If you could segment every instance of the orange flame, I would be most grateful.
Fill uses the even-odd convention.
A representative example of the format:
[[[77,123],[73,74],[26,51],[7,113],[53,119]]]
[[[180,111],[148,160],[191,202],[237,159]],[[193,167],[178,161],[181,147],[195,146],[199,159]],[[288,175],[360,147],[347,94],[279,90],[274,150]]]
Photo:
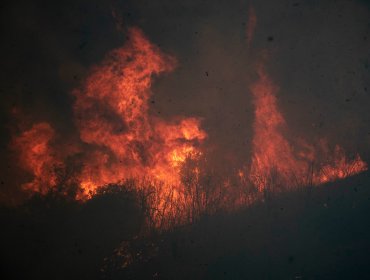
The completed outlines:
[[[276,187],[290,187],[300,185],[315,184],[315,185],[344,178],[358,173],[368,169],[366,164],[358,155],[353,159],[348,161],[342,148],[337,145],[334,154],[332,156],[324,146],[321,150],[316,150],[311,146],[303,142],[296,151],[283,134],[287,131],[285,119],[278,110],[276,99],[276,93],[278,89],[273,83],[265,72],[264,68],[261,65],[258,69],[259,80],[251,86],[251,90],[254,98],[255,112],[253,147],[253,156],[249,175],[252,182],[261,191],[273,184]],[[329,161],[326,163],[321,163],[317,153],[325,154],[324,158]],[[319,168],[314,169],[313,163],[317,164]]]
[[[347,158],[342,148],[337,146],[332,154],[324,142],[317,148],[302,141],[297,145],[293,146],[286,136],[288,131],[286,121],[278,109],[276,95],[278,90],[261,65],[257,68],[258,79],[251,87],[255,109],[253,148],[250,167],[238,171],[237,180],[230,173],[210,187],[207,178],[202,178],[205,172],[199,160],[202,154],[200,146],[207,135],[201,128],[199,118],[177,116],[169,122],[150,114],[149,107],[153,78],[158,75],[170,72],[175,68],[176,62],[174,58],[163,53],[154,45],[148,41],[139,29],[134,28],[129,31],[129,39],[123,47],[110,52],[100,65],[94,67],[89,76],[81,86],[73,91],[74,100],[73,109],[80,142],[74,144],[74,149],[78,145],[78,151],[69,150],[63,157],[54,144],[55,131],[49,123],[39,123],[13,139],[12,145],[18,152],[22,168],[33,175],[33,181],[22,185],[26,189],[45,194],[50,189],[59,184],[58,171],[67,165],[67,155],[73,155],[82,160],[81,170],[75,172],[71,181],[79,183],[81,192],[76,199],[86,199],[94,195],[99,187],[122,181],[129,178],[142,178],[149,177],[163,182],[157,186],[148,186],[156,189],[156,204],[154,209],[170,216],[180,211],[179,218],[192,217],[196,215],[188,209],[195,209],[195,203],[199,208],[198,215],[215,200],[226,208],[245,204],[251,196],[250,187],[254,185],[260,193],[271,187],[283,188],[301,185],[315,185],[347,177],[367,169],[366,163],[357,155],[352,159]],[[249,45],[253,34],[256,22],[256,14],[251,6],[247,38]],[[198,162],[184,171],[188,158]],[[237,189],[234,184],[238,179],[242,188]],[[172,210],[167,207],[169,203],[177,206]]]
[[[180,168],[187,158],[194,158],[200,156],[199,143],[208,136],[200,127],[200,120],[196,118],[184,118],[176,117],[177,121],[167,122],[157,117],[151,116],[149,112],[149,99],[151,95],[150,89],[154,76],[163,73],[173,71],[177,61],[172,57],[164,54],[155,46],[148,41],[139,29],[134,28],[129,31],[129,39],[123,47],[112,51],[100,65],[94,68],[82,87],[73,91],[75,99],[73,108],[77,126],[82,144],[79,151],[82,155],[82,169],[74,180],[79,182],[82,193],[79,197],[83,199],[94,194],[98,187],[113,183],[133,177],[150,177],[172,185],[180,184]],[[24,185],[26,189],[44,193],[57,184],[56,166],[63,166],[62,160],[56,160],[54,153],[55,149],[50,143],[54,136],[54,131],[48,123],[41,123],[35,125],[29,130],[14,139],[13,147],[18,151],[22,166],[34,176],[34,180]]]
[[[18,152],[20,160],[21,166],[23,169],[33,175],[33,180],[22,185],[23,189],[35,191],[45,194],[51,187],[55,187],[57,183],[57,168],[62,168],[63,164],[60,160],[57,159],[50,144],[55,135],[53,128],[47,122],[43,122],[34,125],[29,130],[25,131],[19,136],[14,138],[12,144],[12,148]]]
[[[94,147],[92,152],[87,155],[88,159],[85,163],[81,176],[81,186],[87,191],[93,191],[96,187],[121,180],[128,177],[137,177],[145,174],[172,184],[180,183],[178,166],[188,157],[199,153],[195,145],[206,137],[205,132],[200,129],[200,121],[195,118],[184,118],[176,122],[168,123],[161,119],[149,115],[149,109],[148,105],[151,94],[150,89],[154,75],[172,71],[175,66],[175,59],[163,53],[146,39],[141,31],[137,29],[131,29],[128,42],[125,46],[110,53],[101,65],[94,69],[82,88],[74,91],[75,100],[74,109],[77,124],[82,141]]]

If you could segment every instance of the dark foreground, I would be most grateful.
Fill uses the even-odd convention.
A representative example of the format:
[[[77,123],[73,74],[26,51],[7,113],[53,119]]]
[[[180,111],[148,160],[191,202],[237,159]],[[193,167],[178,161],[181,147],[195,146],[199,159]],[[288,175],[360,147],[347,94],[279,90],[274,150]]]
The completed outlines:
[[[174,230],[164,234],[154,234],[146,238],[138,237],[143,221],[143,216],[133,194],[125,192],[115,192],[101,195],[84,204],[80,204],[53,196],[33,199],[18,209],[1,208],[1,267],[3,279],[226,279],[370,279],[370,172],[318,188],[300,190],[275,196],[268,196],[266,200],[240,212],[231,214],[220,213],[211,217],[205,217],[195,224]]]

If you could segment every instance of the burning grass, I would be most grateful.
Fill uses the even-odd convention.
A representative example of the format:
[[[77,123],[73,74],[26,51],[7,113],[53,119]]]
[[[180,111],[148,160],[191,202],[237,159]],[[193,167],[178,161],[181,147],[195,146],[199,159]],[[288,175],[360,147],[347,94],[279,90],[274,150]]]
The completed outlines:
[[[318,141],[318,146],[303,142],[293,145],[296,141],[285,136],[289,134],[287,123],[278,107],[276,95],[279,89],[269,77],[262,62],[255,67],[259,78],[249,87],[255,108],[255,117],[253,125],[252,152],[251,162],[242,166],[233,166],[234,171],[210,186],[207,180],[209,171],[204,164],[208,160],[204,144],[207,134],[201,127],[201,118],[177,116],[167,121],[150,114],[149,101],[154,77],[174,70],[177,62],[174,58],[163,53],[145,37],[141,30],[133,28],[129,31],[130,37],[124,46],[110,52],[100,65],[95,66],[81,86],[72,92],[74,99],[73,108],[79,141],[66,145],[49,122],[37,123],[13,137],[11,148],[18,155],[19,167],[32,176],[32,180],[23,184],[23,189],[44,194],[59,185],[77,185],[76,199],[85,200],[93,197],[103,185],[116,184],[131,188],[136,185],[149,201],[151,219],[160,229],[172,223],[164,219],[175,220],[179,223],[191,222],[204,213],[216,212],[218,208],[231,209],[237,206],[246,205],[255,200],[256,192],[262,194],[269,188],[291,188],[304,185],[316,185],[345,178],[366,170],[368,165],[358,155],[350,159],[338,144],[332,152],[324,139]],[[138,178],[135,184],[130,183],[130,178]],[[189,161],[193,162],[192,167],[187,166]]]

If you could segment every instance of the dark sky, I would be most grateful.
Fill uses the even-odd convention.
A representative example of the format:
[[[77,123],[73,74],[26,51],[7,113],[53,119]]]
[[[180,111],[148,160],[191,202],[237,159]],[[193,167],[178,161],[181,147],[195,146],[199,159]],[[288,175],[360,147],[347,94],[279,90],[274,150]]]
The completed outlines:
[[[7,151],[10,133],[16,129],[17,121],[10,113],[11,108],[16,107],[32,122],[47,120],[53,124],[59,134],[73,135],[74,127],[72,116],[70,91],[79,85],[91,66],[101,61],[107,52],[122,45],[125,41],[125,28],[138,25],[152,41],[164,51],[177,57],[180,65],[174,72],[158,78],[153,86],[153,98],[152,113],[167,118],[177,115],[203,117],[203,127],[208,134],[208,147],[216,147],[214,157],[239,162],[248,161],[252,136],[253,109],[248,85],[254,78],[254,64],[263,51],[269,54],[266,67],[272,79],[279,87],[278,102],[293,135],[310,140],[326,136],[331,144],[342,144],[349,152],[360,152],[365,159],[369,159],[370,121],[370,1],[350,1],[318,0],[304,1],[192,0],[188,1],[166,0],[99,1],[95,0],[39,1],[15,1],[1,3],[2,38],[1,49],[2,73],[0,77],[1,104],[0,111],[2,140],[1,151],[5,160],[1,163],[3,186],[10,184],[12,171],[11,157]],[[247,48],[246,29],[248,18],[248,9],[252,5],[256,11],[257,25],[251,47]],[[116,28],[122,19],[123,32]]]

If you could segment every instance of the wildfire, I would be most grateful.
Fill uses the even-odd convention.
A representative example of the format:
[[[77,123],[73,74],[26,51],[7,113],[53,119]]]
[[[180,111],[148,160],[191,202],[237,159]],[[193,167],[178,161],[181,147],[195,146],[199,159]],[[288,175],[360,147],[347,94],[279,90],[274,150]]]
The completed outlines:
[[[23,189],[39,192],[43,194],[47,193],[49,189],[55,187],[58,181],[57,168],[61,168],[63,164],[60,160],[56,159],[56,156],[51,146],[51,142],[55,135],[53,128],[47,122],[44,122],[33,125],[29,130],[23,132],[21,135],[14,139],[12,145],[14,149],[18,151],[21,167],[33,175],[33,181],[23,184]]]
[[[253,148],[253,156],[249,176],[254,185],[261,191],[271,186],[284,188],[312,184],[316,185],[335,180],[340,179],[359,173],[367,169],[367,165],[358,155],[353,159],[347,159],[343,149],[337,144],[333,155],[324,143],[320,149],[314,149],[314,147],[301,141],[300,145],[295,150],[284,135],[287,131],[286,121],[278,110],[276,99],[276,93],[278,89],[269,78],[262,66],[258,66],[258,72],[259,79],[252,85],[251,90],[254,98],[255,112]]]
[[[134,28],[129,31],[128,39],[124,46],[110,52],[102,62],[94,67],[88,77],[79,88],[73,90],[73,109],[78,137],[73,150],[57,146],[55,140],[56,133],[50,124],[46,122],[35,124],[28,130],[13,138],[12,147],[18,154],[21,167],[33,176],[33,180],[23,185],[24,189],[44,194],[62,182],[59,174],[71,164],[76,170],[64,183],[70,181],[78,184],[79,190],[76,199],[87,199],[92,197],[100,187],[132,178],[152,178],[162,183],[153,187],[156,193],[155,206],[150,208],[163,213],[154,212],[153,217],[175,216],[192,219],[210,207],[215,210],[217,205],[242,205],[254,199],[251,194],[253,187],[261,194],[267,189],[291,188],[302,185],[316,185],[350,176],[367,169],[366,163],[357,155],[349,160],[340,146],[336,145],[333,152],[323,140],[318,148],[301,141],[289,141],[287,124],[277,105],[276,95],[278,88],[268,76],[262,64],[257,67],[258,80],[250,86],[255,108],[253,143],[251,164],[245,168],[237,168],[237,174],[223,177],[215,185],[210,186],[211,179],[205,173],[200,159],[204,154],[200,146],[208,135],[201,128],[201,118],[176,116],[168,121],[150,114],[151,85],[155,76],[173,71],[176,65],[176,59],[163,53],[145,37],[139,29]],[[256,23],[256,16],[253,8],[250,12],[249,26],[247,32],[247,42],[250,46]],[[181,169],[189,162],[189,170]],[[235,187],[235,181],[239,182],[239,188]],[[158,219],[154,222],[161,224]]]
[[[110,53],[101,65],[94,69],[82,88],[74,91],[75,100],[74,109],[81,140],[86,143],[95,147],[99,150],[100,156],[90,156],[86,162],[81,175],[81,186],[89,186],[88,190],[129,177],[137,177],[145,174],[174,185],[180,183],[178,166],[184,161],[188,155],[199,152],[195,145],[204,139],[207,135],[200,128],[200,120],[195,118],[183,118],[171,123],[149,115],[149,99],[151,95],[150,89],[154,75],[172,71],[176,63],[174,58],[164,54],[156,47],[147,40],[139,29],[131,29],[128,41],[125,46]]]
[[[200,120],[196,118],[183,118],[177,117],[177,121],[168,122],[149,114],[149,99],[151,95],[150,87],[154,76],[163,73],[172,71],[176,64],[175,59],[163,53],[155,46],[148,41],[139,29],[134,28],[130,30],[129,39],[124,46],[111,52],[100,65],[95,66],[81,88],[73,90],[75,120],[81,141],[80,145],[83,158],[82,169],[77,178],[84,196],[90,197],[98,187],[113,183],[132,177],[150,176],[170,184],[180,184],[179,167],[189,157],[194,157],[200,155],[198,144],[206,138],[206,134],[200,127]],[[34,181],[25,185],[27,189],[43,192],[57,183],[57,177],[52,171],[59,162],[54,159],[52,155],[57,147],[52,147],[49,143],[54,135],[54,131],[49,124],[44,123],[35,126],[29,131],[25,132],[14,140],[16,148],[19,152],[21,161],[27,171],[34,175]]]

